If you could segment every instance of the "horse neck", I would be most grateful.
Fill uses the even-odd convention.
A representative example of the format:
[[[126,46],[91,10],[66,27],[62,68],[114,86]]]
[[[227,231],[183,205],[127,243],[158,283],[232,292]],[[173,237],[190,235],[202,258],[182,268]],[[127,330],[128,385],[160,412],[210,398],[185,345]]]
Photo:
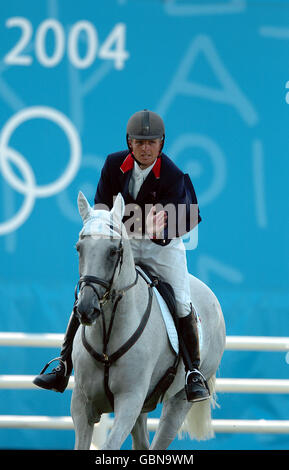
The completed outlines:
[[[113,282],[111,288],[111,297],[109,301],[103,305],[103,316],[107,330],[114,315],[110,344],[114,341],[115,336],[118,343],[123,331],[123,335],[125,338],[132,327],[133,330],[139,322],[139,318],[136,297],[136,290],[139,287],[133,285],[136,278],[136,272],[134,260],[128,239],[123,242],[123,259],[120,267],[117,267]],[[103,336],[103,319],[99,318],[93,327],[94,331],[94,334]],[[133,286],[126,290],[126,288],[131,285]],[[121,295],[120,301],[118,299],[119,295]],[[116,308],[114,313],[115,306]]]

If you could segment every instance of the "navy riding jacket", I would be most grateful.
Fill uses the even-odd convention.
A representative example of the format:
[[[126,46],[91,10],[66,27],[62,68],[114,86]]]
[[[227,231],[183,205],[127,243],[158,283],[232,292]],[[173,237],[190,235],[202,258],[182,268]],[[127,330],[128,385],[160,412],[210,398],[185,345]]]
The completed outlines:
[[[142,185],[135,200],[129,193],[129,183],[135,159],[128,149],[108,155],[104,164],[96,192],[94,202],[97,208],[101,208],[103,204],[111,210],[114,200],[118,193],[122,193],[126,206],[126,211],[123,219],[128,233],[146,234],[146,217],[151,207],[155,205],[157,210],[166,210],[168,216],[167,225],[161,238],[152,239],[152,241],[163,246],[168,244],[173,237],[183,235],[191,230],[201,221],[195,190],[188,174],[184,174],[167,155],[161,153]]]

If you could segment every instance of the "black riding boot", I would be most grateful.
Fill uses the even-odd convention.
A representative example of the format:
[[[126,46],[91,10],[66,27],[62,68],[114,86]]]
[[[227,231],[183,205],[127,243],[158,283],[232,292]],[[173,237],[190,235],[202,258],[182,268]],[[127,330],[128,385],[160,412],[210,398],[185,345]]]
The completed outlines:
[[[194,402],[204,400],[210,397],[208,386],[205,379],[199,370],[200,361],[199,341],[197,323],[195,313],[192,308],[192,313],[191,313],[185,317],[178,319],[180,339],[180,347],[186,371],[186,378],[185,389],[188,402]]]
[[[80,323],[73,310],[69,320],[61,350],[60,357],[54,359],[47,364],[40,373],[33,381],[34,384],[42,388],[62,393],[66,388],[68,384],[71,373],[73,368],[71,355],[72,351],[73,340]],[[59,365],[49,373],[44,373],[50,364],[55,360],[59,360]]]

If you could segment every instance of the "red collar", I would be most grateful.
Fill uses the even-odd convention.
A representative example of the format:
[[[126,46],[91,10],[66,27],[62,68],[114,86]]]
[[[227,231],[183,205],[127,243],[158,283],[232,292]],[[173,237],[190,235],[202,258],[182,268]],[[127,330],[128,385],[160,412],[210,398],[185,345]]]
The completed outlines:
[[[134,165],[134,160],[130,152],[127,157],[125,159],[120,167],[120,169],[123,173],[127,173],[126,172],[133,169]]]
[[[120,165],[120,170],[124,173],[125,173],[130,170],[132,170],[134,165],[134,159],[130,153],[125,159],[121,166]],[[152,170],[154,174],[155,178],[159,179],[160,177],[161,161],[161,157],[162,156],[158,157],[152,169]]]

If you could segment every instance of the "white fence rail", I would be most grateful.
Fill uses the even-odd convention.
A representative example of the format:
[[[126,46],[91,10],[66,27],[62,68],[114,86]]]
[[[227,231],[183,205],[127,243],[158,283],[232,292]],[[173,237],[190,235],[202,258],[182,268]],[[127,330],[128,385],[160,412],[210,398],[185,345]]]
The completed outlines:
[[[226,350],[265,351],[289,351],[289,337],[273,337],[251,336],[227,336],[226,341]],[[57,348],[61,346],[64,335],[62,334],[32,334],[17,332],[0,332],[0,346],[12,346],[35,347],[53,347]]]
[[[215,433],[228,433],[230,434],[237,433],[258,434],[256,433],[269,434],[289,434],[289,420],[225,420],[219,419],[212,421],[213,428]],[[32,416],[28,415],[26,416],[2,415],[0,418],[0,428],[11,429],[38,429],[73,430],[73,423],[71,417],[66,416],[62,417]],[[104,436],[110,428],[113,422],[112,418],[103,415],[100,425],[95,425],[95,432],[101,432]],[[157,418],[148,418],[148,431],[156,431],[159,421]],[[95,446],[100,446],[99,437],[97,440],[94,435],[93,441]],[[186,431],[185,425],[182,430]]]
[[[224,393],[252,393],[289,394],[289,380],[283,379],[240,379],[228,378],[224,379],[220,378],[216,380],[216,391]],[[40,390],[32,382],[35,376],[29,375],[0,375],[0,389],[33,389]],[[72,389],[74,385],[74,379],[73,375],[70,379],[67,389]]]
[[[223,393],[266,393],[289,394],[289,380],[281,379],[252,379],[218,378],[216,382],[216,391]],[[213,428],[216,433],[268,433],[289,434],[289,420],[219,420],[213,420]],[[3,415],[0,418],[0,428],[45,429],[74,429],[71,417],[23,416]],[[226,350],[245,351],[289,351],[289,337],[228,336],[226,340]],[[0,346],[43,347],[60,348],[63,338],[63,334],[33,334],[0,332]],[[32,383],[34,376],[26,375],[0,375],[0,389],[40,389]],[[103,415],[100,425],[96,424],[93,441],[97,446],[102,442],[113,421],[109,416]],[[148,419],[148,428],[151,432],[156,430],[159,419]],[[69,382],[68,389],[72,389],[74,385],[74,380],[72,376]]]

